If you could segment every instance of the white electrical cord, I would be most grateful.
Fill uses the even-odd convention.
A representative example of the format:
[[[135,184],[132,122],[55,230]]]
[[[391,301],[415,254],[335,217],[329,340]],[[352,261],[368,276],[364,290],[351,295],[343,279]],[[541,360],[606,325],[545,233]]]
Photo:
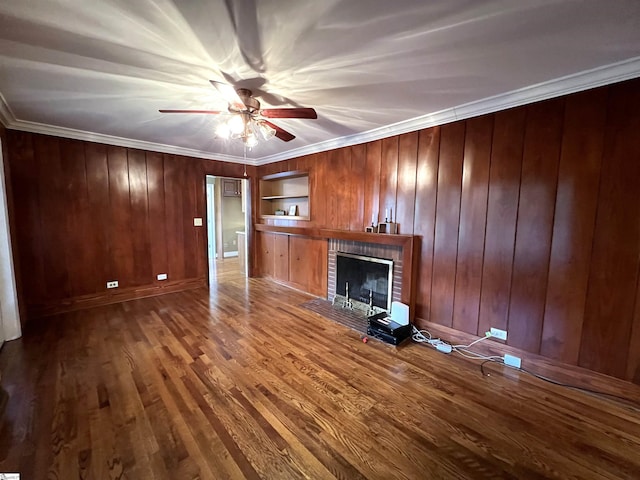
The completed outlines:
[[[485,339],[490,337],[490,334],[476,340],[467,345],[453,345],[438,338],[433,338],[428,330],[420,330],[413,326],[412,340],[418,343],[425,343],[433,347],[442,352],[447,353],[455,352],[466,358],[478,360],[484,360],[503,361],[502,356],[489,356],[467,350],[468,348]]]

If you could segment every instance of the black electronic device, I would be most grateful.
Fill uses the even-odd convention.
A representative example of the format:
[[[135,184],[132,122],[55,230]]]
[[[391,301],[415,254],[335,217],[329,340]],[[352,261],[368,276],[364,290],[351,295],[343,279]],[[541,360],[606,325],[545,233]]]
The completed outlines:
[[[392,318],[385,312],[381,312],[381,313],[368,317],[368,322],[369,326],[375,329],[386,333],[393,336],[401,336],[405,334],[405,331],[411,332],[411,324],[402,325],[392,320]]]
[[[405,340],[410,337],[412,330],[411,324],[401,325],[391,319],[386,312],[381,312],[381,313],[368,317],[368,323],[367,334],[373,337],[396,346]]]
[[[367,329],[367,335],[373,338],[375,338],[389,344],[397,346],[406,340],[411,335],[405,334],[397,336],[391,335],[380,330],[378,330],[369,326]]]

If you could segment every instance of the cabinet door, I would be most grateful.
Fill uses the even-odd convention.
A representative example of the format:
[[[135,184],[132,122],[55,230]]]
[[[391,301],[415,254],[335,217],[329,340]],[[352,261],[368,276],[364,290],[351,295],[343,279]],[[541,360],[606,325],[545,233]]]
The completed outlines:
[[[257,255],[256,264],[258,268],[260,276],[274,277],[274,249],[275,233],[257,232],[256,236],[257,246]]]
[[[310,241],[306,252],[308,269],[308,292],[319,297],[327,298],[328,282],[328,241],[325,239],[309,239]]]
[[[291,236],[289,243],[289,251],[290,259],[289,280],[298,288],[312,294],[326,298],[327,294],[327,273],[328,245],[326,240],[303,237],[297,237]]]
[[[274,277],[279,280],[284,281],[289,281],[289,235],[275,234],[274,247]]]

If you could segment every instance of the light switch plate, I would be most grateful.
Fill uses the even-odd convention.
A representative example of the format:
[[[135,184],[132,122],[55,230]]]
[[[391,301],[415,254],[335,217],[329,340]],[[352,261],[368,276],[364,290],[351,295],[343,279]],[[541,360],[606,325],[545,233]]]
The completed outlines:
[[[194,226],[202,226],[203,224],[203,219],[199,217],[195,217],[193,221]]]

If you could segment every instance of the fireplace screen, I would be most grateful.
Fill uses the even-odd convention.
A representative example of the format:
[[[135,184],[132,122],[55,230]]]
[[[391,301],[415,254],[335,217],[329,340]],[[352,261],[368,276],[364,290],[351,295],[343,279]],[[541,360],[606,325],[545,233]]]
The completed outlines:
[[[371,299],[373,305],[389,311],[391,303],[392,295],[393,260],[336,252],[336,294],[346,297],[348,285],[350,299],[361,302],[368,305]]]

